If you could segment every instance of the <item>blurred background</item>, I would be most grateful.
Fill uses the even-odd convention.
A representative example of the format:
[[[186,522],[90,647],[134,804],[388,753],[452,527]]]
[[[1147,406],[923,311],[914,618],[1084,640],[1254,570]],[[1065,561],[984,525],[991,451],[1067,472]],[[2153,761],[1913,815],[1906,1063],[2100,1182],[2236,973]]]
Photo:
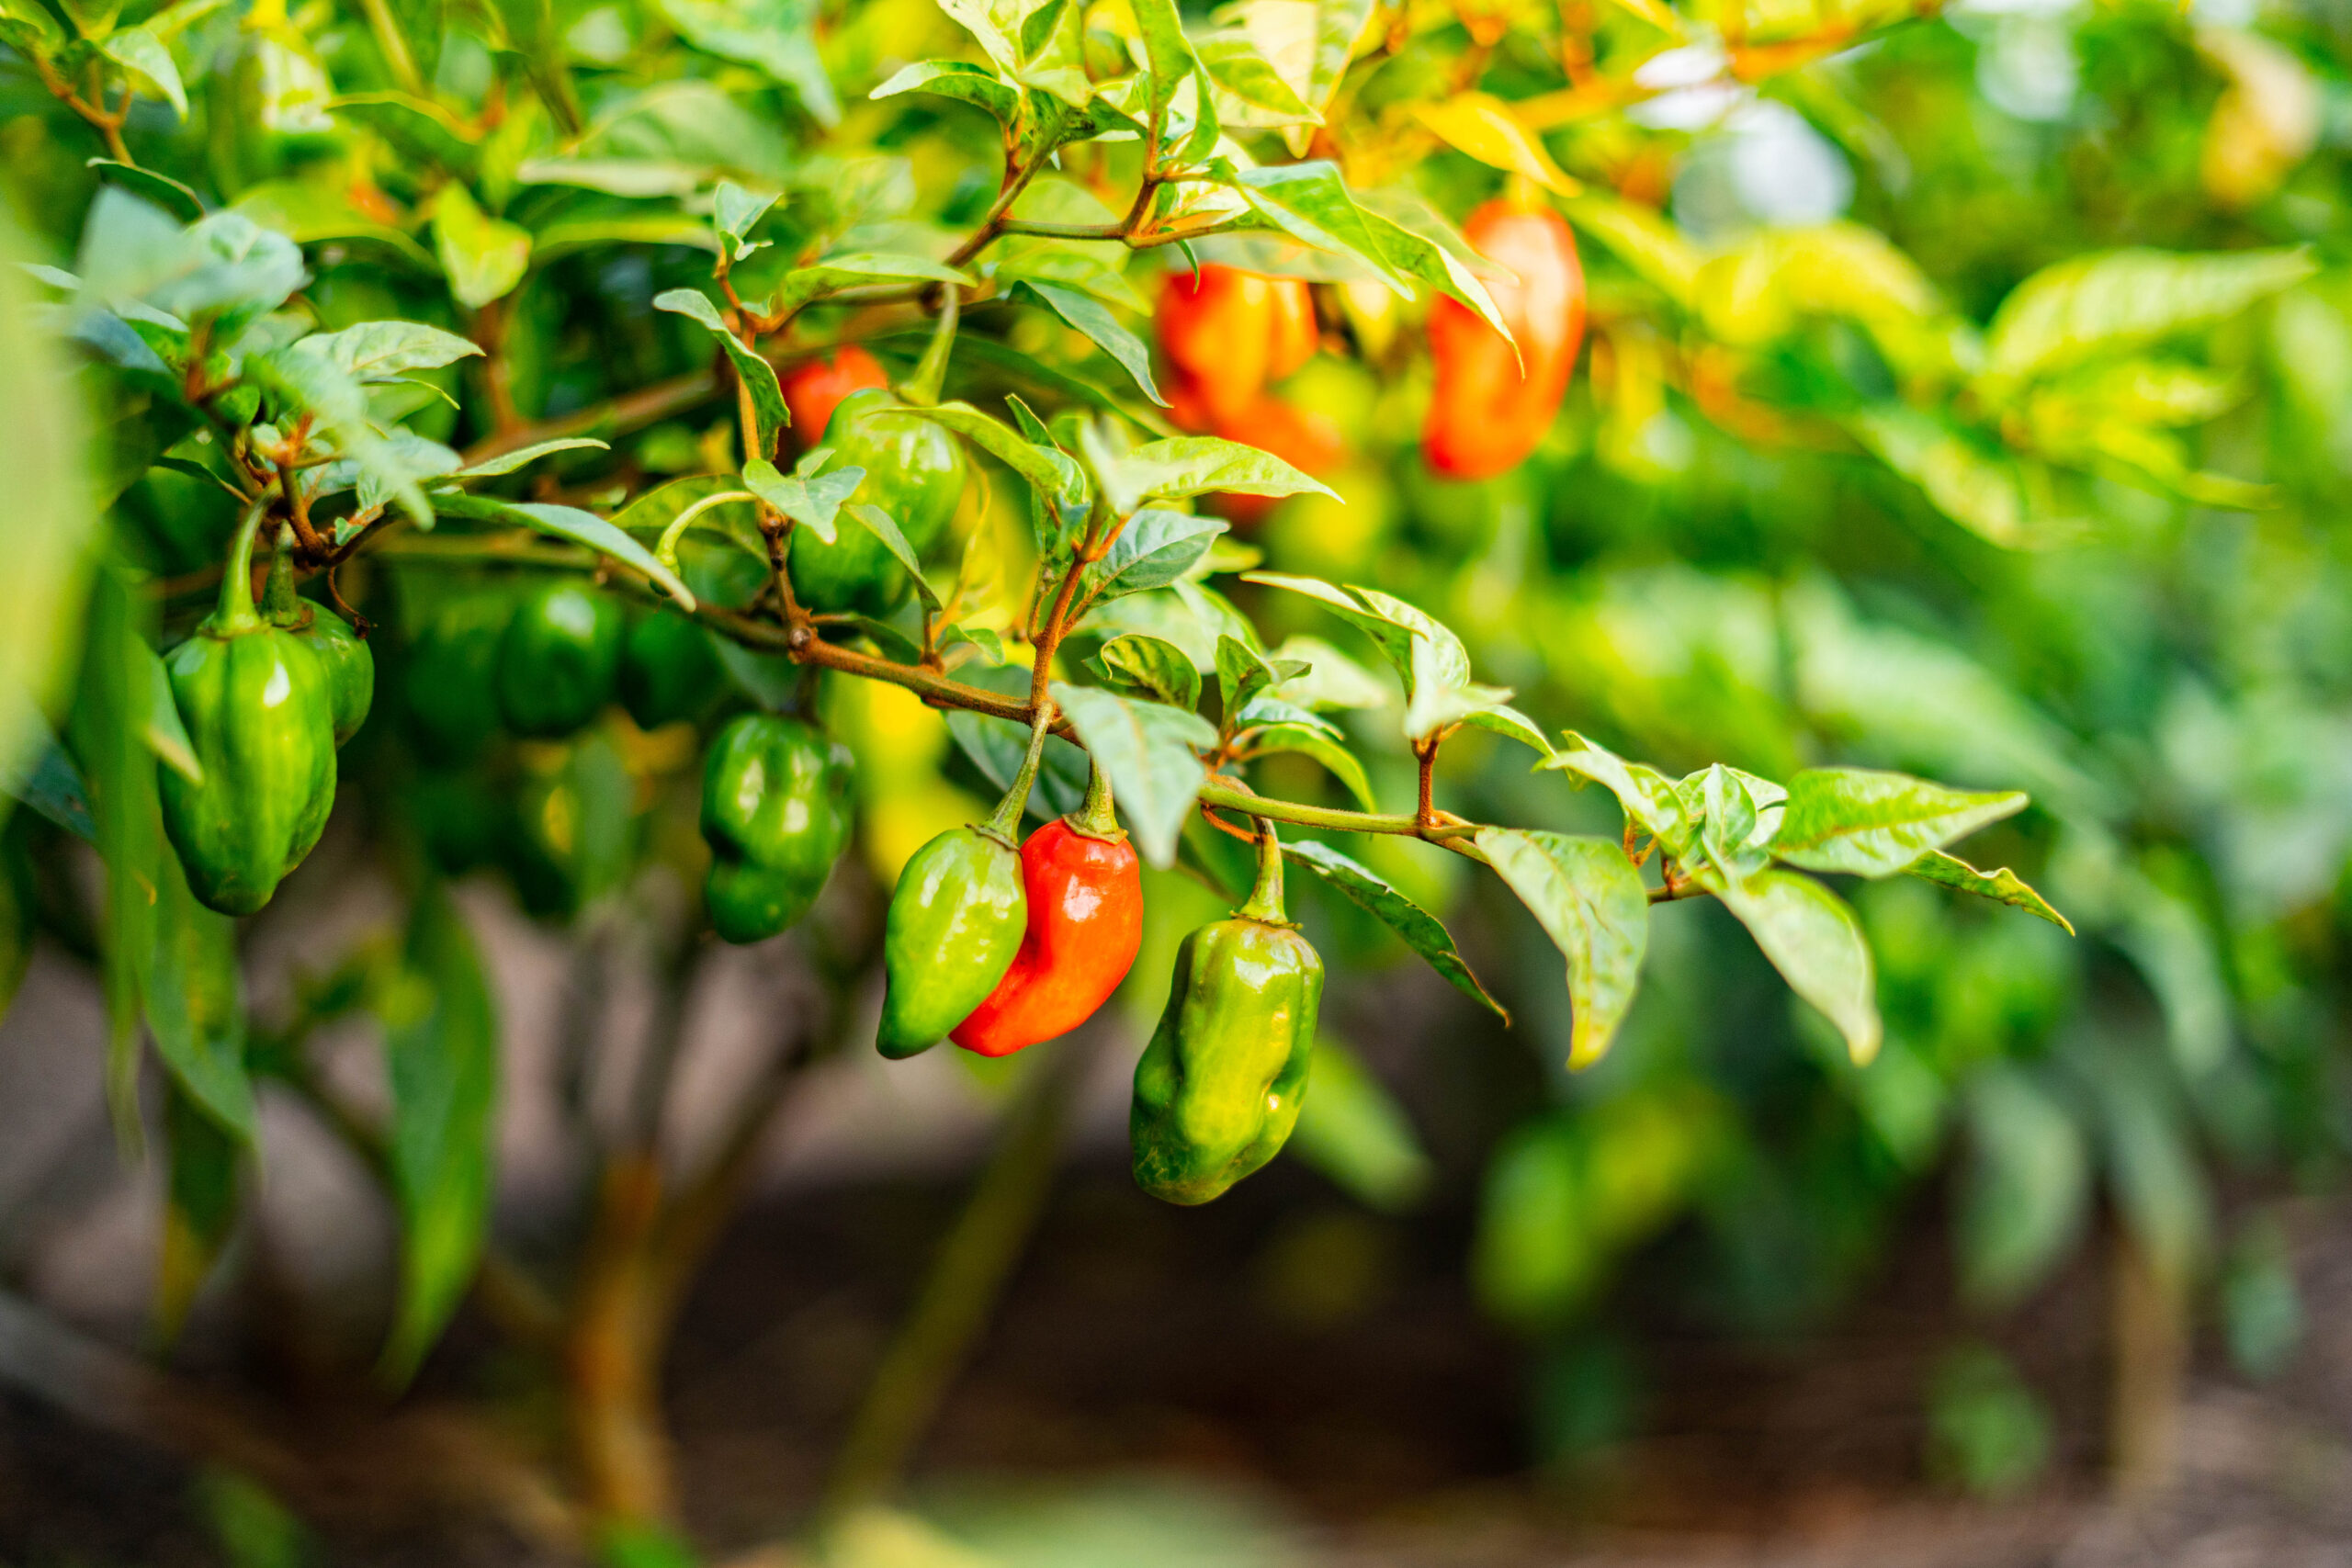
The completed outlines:
[[[888,1063],[871,1051],[880,909],[912,850],[985,813],[984,747],[899,689],[829,676],[810,691],[856,759],[857,834],[813,914],[746,949],[696,939],[698,739],[712,715],[641,726],[618,708],[565,739],[449,746],[424,709],[469,676],[427,656],[510,569],[437,563],[422,549],[358,557],[336,591],[376,622],[376,713],[343,756],[344,790],[322,843],[239,942],[260,1083],[254,1149],[213,1258],[191,1278],[161,1158],[160,1068],[112,1102],[96,863],[28,764],[6,823],[10,965],[22,967],[0,1025],[0,1557],[13,1562],[828,1564],[830,1568],[1561,1564],[2335,1564],[2352,1555],[2352,10],[2255,0],[1357,6],[1353,64],[1315,151],[1457,221],[1511,178],[1532,181],[1568,218],[1589,282],[1589,328],[1568,398],[1533,457],[1464,484],[1432,475],[1417,443],[1430,394],[1421,305],[1251,236],[1202,245],[1203,256],[1315,284],[1321,350],[1274,390],[1337,496],[1233,507],[1234,539],[1270,569],[1377,586],[1442,616],[1549,732],[1570,727],[1676,775],[1713,761],[1775,778],[1825,761],[2026,792],[2026,813],[1969,842],[1975,863],[2015,868],[2073,925],[1895,878],[1850,888],[1878,966],[1885,1043],[1866,1068],[1712,899],[1662,906],[1623,1037],[1598,1066],[1567,1072],[1562,963],[1533,919],[1459,859],[1390,839],[1349,842],[1440,914],[1514,1025],[1473,1004],[1382,926],[1319,884],[1293,887],[1294,909],[1330,967],[1314,1084],[1296,1139],[1275,1163],[1214,1206],[1162,1206],[1127,1174],[1131,1070],[1166,994],[1176,942],[1230,901],[1178,872],[1147,871],[1144,953],[1115,1001],[1076,1036],[992,1063],[956,1050]],[[720,175],[777,188],[779,254],[810,235],[879,234],[937,254],[994,194],[996,128],[966,104],[865,95],[907,62],[980,56],[933,0],[0,4],[0,180],[25,260],[90,268],[83,235],[102,188],[183,220],[232,209],[303,245],[317,323],[430,321],[498,349],[375,412],[469,452],[599,434],[519,478],[515,494],[619,512],[731,466],[707,338],[646,302],[709,276],[707,211]],[[493,1019],[495,1094],[481,1101],[492,1240],[482,1273],[412,1382],[384,1377],[413,1198],[387,1192],[382,1010],[367,1003],[429,863],[472,936]],[[118,388],[6,387],[23,507],[0,522],[19,594],[48,584],[41,464],[79,463],[68,413],[85,402],[108,550],[155,620],[185,631],[234,518],[226,499],[136,447]],[[611,1163],[649,1070],[669,1077],[642,1132],[663,1182],[703,1198],[648,1317],[607,1366],[548,1300],[612,1242]],[[949,389],[977,401],[1022,389],[1049,410],[1126,374],[1059,318],[1034,308],[977,311]],[[1439,803],[1473,818],[1615,836],[1616,805],[1497,735],[1450,743]],[[656,1452],[675,1507],[582,1520],[567,1456],[581,1423],[610,1422],[613,1452]],[[1414,767],[1386,677],[1341,719],[1384,802],[1409,799]],[[109,130],[45,79],[51,33],[145,40],[103,52],[124,112]],[[1027,497],[1008,472],[984,469],[960,503],[957,537],[992,537],[1025,581]],[[1309,602],[1219,578],[1268,645],[1325,639],[1376,661]],[[1250,36],[1276,61],[1314,0],[1253,0],[1185,19]],[[34,340],[38,282],[0,284],[0,345],[22,366],[70,356]],[[1120,188],[1119,152],[1075,148],[1049,184],[1072,212]],[[908,322],[823,316],[815,335],[858,339],[895,375],[924,333]],[[1336,782],[1299,757],[1272,759],[1260,788],[1345,805]],[[1440,112],[1478,93],[1514,107],[1500,149]],[[1136,25],[1120,0],[1083,8],[1089,49],[1115,50]],[[712,682],[759,698],[783,675],[737,652]],[[1162,283],[1156,252],[1125,267],[1139,333]],[[2066,281],[2060,306],[2004,319],[2030,278]],[[826,1540],[803,1529],[822,1496],[864,1504]],[[1125,627],[1182,636],[1152,594]],[[522,260],[486,285],[481,265],[513,236]]]

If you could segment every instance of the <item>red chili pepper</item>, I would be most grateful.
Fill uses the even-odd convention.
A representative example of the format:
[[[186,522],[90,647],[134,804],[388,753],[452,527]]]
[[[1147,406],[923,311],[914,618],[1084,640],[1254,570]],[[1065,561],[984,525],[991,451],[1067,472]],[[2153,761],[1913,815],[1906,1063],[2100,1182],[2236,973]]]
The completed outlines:
[[[822,439],[834,409],[854,392],[871,388],[887,388],[888,374],[870,354],[854,344],[840,347],[830,358],[811,359],[782,377],[782,389],[790,414],[793,430],[803,446],[813,446]]]
[[[1550,428],[1569,381],[1583,332],[1587,290],[1572,232],[1557,214],[1493,201],[1477,209],[1464,226],[1463,234],[1476,250],[1516,276],[1484,280],[1520,348],[1516,358],[1510,343],[1466,307],[1442,296],[1433,301],[1427,323],[1436,381],[1421,443],[1425,459],[1433,471],[1454,479],[1481,479],[1506,471],[1525,458]]]
[[[1089,1019],[1115,990],[1136,960],[1142,936],[1142,898],[1138,858],[1111,814],[1108,792],[1098,776],[1086,808],[1077,819],[1063,817],[1031,833],[1020,851],[1028,912],[1025,932],[1012,964],[992,993],[951,1033],[956,1043],[984,1056],[1001,1056],[1069,1032]]]
[[[1240,417],[1266,386],[1296,372],[1316,351],[1318,340],[1311,297],[1305,283],[1295,278],[1271,277],[1213,264],[1169,275],[1159,301],[1155,321],[1161,347],[1192,396],[1177,402],[1177,423],[1204,431]]]

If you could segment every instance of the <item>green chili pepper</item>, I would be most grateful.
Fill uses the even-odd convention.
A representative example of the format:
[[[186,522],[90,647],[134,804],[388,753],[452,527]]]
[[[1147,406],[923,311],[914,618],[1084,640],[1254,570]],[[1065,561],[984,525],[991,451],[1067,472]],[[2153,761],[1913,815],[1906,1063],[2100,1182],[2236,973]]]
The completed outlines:
[[[1190,932],[1179,949],[1168,1006],[1136,1070],[1130,1123],[1135,1178],[1143,1190],[1170,1202],[1194,1205],[1211,1201],[1269,1161],[1292,1134],[1306,1093],[1323,977],[1321,958],[1283,915],[1281,852],[1271,822],[1260,823],[1260,881],[1250,900],[1235,916]]]
[[[303,601],[295,593],[291,567],[292,530],[282,525],[266,586],[263,615],[269,622],[307,642],[317,655],[327,678],[335,746],[340,749],[364,723],[373,704],[374,663],[371,649],[341,618]]]
[[[646,730],[681,720],[697,720],[707,715],[727,685],[727,678],[704,630],[683,614],[663,607],[640,615],[627,633],[618,681],[620,698],[634,721]]]
[[[957,439],[934,422],[888,413],[902,405],[888,391],[866,389],[841,401],[827,428],[835,454],[831,468],[857,467],[865,473],[854,499],[877,506],[889,514],[919,557],[937,544],[954,517],[968,476],[965,456]],[[842,518],[830,545],[805,526],[794,529],[787,564],[796,596],[804,607],[817,612],[886,614],[903,599],[910,585],[893,556],[870,531]]]
[[[916,1055],[943,1040],[991,995],[1012,964],[1025,935],[1028,911],[1022,860],[1013,840],[1050,731],[1051,710],[1039,717],[1021,772],[989,822],[942,832],[917,851],[901,872],[887,917],[885,936],[886,993],[876,1044],[882,1055],[897,1059]]]
[[[852,817],[847,799],[852,773],[849,751],[801,720],[767,714],[745,714],[728,723],[712,741],[705,766],[701,829],[714,853],[705,889],[708,910],[718,935],[730,942],[752,943],[780,932],[801,918],[817,898],[851,833]]]
[[[457,593],[437,605],[408,651],[401,683],[410,730],[425,755],[438,762],[459,764],[478,756],[501,727],[496,679],[502,641],[514,608],[512,595],[503,588],[478,586]]]
[[[198,897],[209,908],[232,916],[251,913],[266,904],[278,882],[314,847],[334,803],[336,772],[329,679],[311,644],[261,618],[251,593],[251,556],[262,510],[256,504],[242,521],[228,559],[216,611],[164,660],[170,684],[204,782],[193,784],[175,768],[164,767],[158,774],[164,825]]]
[[[509,729],[521,737],[555,738],[570,735],[586,724],[614,695],[623,637],[623,614],[611,597],[577,580],[558,579],[535,589],[518,604],[500,643],[497,671],[498,699]]]

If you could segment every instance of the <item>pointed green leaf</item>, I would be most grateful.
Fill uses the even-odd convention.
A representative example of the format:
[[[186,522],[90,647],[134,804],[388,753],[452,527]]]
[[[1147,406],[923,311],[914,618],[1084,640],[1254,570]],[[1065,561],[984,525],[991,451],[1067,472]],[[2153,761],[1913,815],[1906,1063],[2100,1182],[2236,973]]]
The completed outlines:
[[[1020,121],[1023,93],[981,66],[964,62],[935,60],[908,64],[868,95],[876,100],[910,92],[921,92],[953,98],[979,107],[1009,129]]]
[[[1688,846],[1690,827],[1672,781],[1646,765],[1629,762],[1574,731],[1565,731],[1566,745],[1543,767],[1567,771],[1611,789],[1629,819],[1652,836],[1669,853],[1679,855]]]
[[[881,507],[857,502],[845,507],[847,517],[874,536],[909,575],[922,604],[934,613],[943,607],[944,601],[923,574],[918,558],[894,520]],[[854,473],[858,470],[851,469],[841,472]]]
[[[1933,850],[1904,868],[1905,872],[1920,879],[2008,905],[2044,919],[2072,935],[2075,932],[2070,921],[2006,866],[1988,874],[1946,852]]]
[[[1767,869],[1742,882],[1732,882],[1712,870],[1701,874],[1702,882],[1740,919],[1794,992],[1822,1012],[1839,1030],[1856,1064],[1866,1064],[1877,1054],[1883,1028],[1876,1005],[1873,960],[1851,908],[1818,882],[1793,873]]]
[[[459,469],[451,477],[462,479],[496,477],[511,473],[542,457],[564,451],[581,449],[609,450],[609,444],[603,440],[586,437],[569,437],[543,441],[472,464]]]
[[[1619,845],[1606,840],[1543,831],[1487,829],[1476,835],[1475,843],[1564,954],[1573,1013],[1569,1067],[1576,1070],[1596,1062],[1606,1050],[1634,998],[1648,934],[1648,901],[1640,877]]]
[[[2298,248],[2192,254],[2129,249],[2073,256],[2030,276],[2002,302],[1987,332],[1984,378],[1996,387],[2065,367],[2097,354],[2126,350],[2227,319],[2263,297],[2286,289],[2312,275],[2318,265],[2307,250]]]
[[[1904,871],[1924,855],[2023,808],[2029,799],[2021,791],[1987,794],[1958,791],[1898,773],[1849,768],[1802,771],[1790,780],[1783,816],[1771,847],[1774,857],[1804,869],[1878,877]]]
[[[1362,761],[1335,738],[1302,724],[1276,723],[1261,728],[1250,737],[1250,757],[1283,751],[1305,755],[1319,762],[1341,783],[1363,811],[1376,812],[1378,808],[1372,784]]]
[[[516,502],[452,492],[440,497],[443,509],[450,514],[523,526],[582,546],[610,557],[649,578],[690,613],[697,606],[695,597],[681,578],[660,561],[630,535],[610,522],[576,508],[554,504]]]
[[[865,469],[854,467],[838,468],[808,478],[797,472],[786,476],[765,459],[755,459],[742,466],[744,486],[771,506],[830,544],[836,540],[836,513],[866,477]],[[903,538],[899,538],[894,555],[906,548]]]
[[[463,184],[454,180],[443,186],[432,208],[436,252],[454,298],[468,309],[478,310],[512,292],[526,275],[531,259],[532,237],[527,230],[485,214]]]
[[[1182,650],[1164,639],[1140,633],[1126,633],[1106,642],[1093,661],[1106,680],[1119,688],[1189,712],[1196,708],[1200,698],[1201,673]]]
[[[1062,285],[1030,276],[1016,279],[1018,288],[1035,296],[1070,326],[1087,336],[1122,367],[1154,403],[1168,406],[1152,378],[1149,349],[1140,338],[1125,326],[1095,298]]]
[[[176,115],[184,120],[187,111],[186,93],[177,68],[164,41],[147,27],[135,27],[110,33],[99,45],[100,51],[122,68],[139,88],[171,104]]]
[[[160,1057],[179,1089],[211,1120],[240,1143],[251,1144],[255,1133],[255,1103],[244,1059],[247,1022],[236,941],[236,921],[199,905],[189,888],[176,855],[167,852],[159,857],[154,922],[156,945],[146,994],[146,1015]]]
[[[780,432],[789,424],[790,417],[774,367],[765,357],[742,344],[726,325],[714,304],[697,289],[676,288],[653,297],[653,308],[688,316],[710,333],[729,358],[741,383],[749,389],[754,408],[755,440],[762,450],[749,455],[760,458],[773,457]]]
[[[1442,922],[1370,868],[1317,840],[1292,840],[1282,845],[1286,859],[1306,868],[1395,931],[1453,987],[1509,1023],[1510,1014],[1486,989],[1461,957],[1453,941]]]
[[[1181,579],[1229,525],[1222,520],[1154,509],[1135,512],[1102,559],[1089,568],[1081,584],[1096,603],[1169,585]]]
[[[1134,701],[1102,690],[1055,682],[1050,692],[1096,762],[1107,773],[1120,807],[1125,812],[1146,861],[1163,869],[1173,862],[1177,838],[1207,774],[1194,750],[1215,745],[1216,730],[1196,714],[1156,703]]]
[[[363,322],[337,332],[313,334],[302,340],[305,352],[321,355],[357,381],[364,383],[391,381],[413,370],[436,368],[483,353],[477,344],[458,335],[419,322],[387,320]]]

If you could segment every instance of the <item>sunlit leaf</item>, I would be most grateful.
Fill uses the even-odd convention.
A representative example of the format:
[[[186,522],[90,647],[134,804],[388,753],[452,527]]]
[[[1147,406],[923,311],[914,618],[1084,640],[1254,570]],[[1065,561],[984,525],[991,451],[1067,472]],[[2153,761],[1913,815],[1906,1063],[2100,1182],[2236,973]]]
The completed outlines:
[[[1193,749],[1213,746],[1216,730],[1196,714],[1152,702],[1139,702],[1102,690],[1055,683],[1050,692],[1094,760],[1106,772],[1120,807],[1134,829],[1139,850],[1150,864],[1164,868],[1173,862],[1177,837],[1207,775]]]
[[[2006,866],[1988,874],[1940,850],[1926,853],[1904,868],[1905,873],[1929,882],[2008,905],[2037,916],[2074,934],[2073,923]]]
[[[1578,1069],[1600,1059],[1634,1001],[1648,936],[1648,902],[1641,879],[1620,846],[1606,840],[1543,831],[1487,829],[1477,833],[1475,843],[1564,954],[1573,1016],[1569,1066]]]
[[[1882,1035],[1871,954],[1852,908],[1819,883],[1793,873],[1767,869],[1739,883],[1703,873],[1704,883],[1742,922],[1795,993],[1821,1011],[1840,1031],[1855,1063],[1867,1064],[1878,1050]]]
[[[1807,870],[1883,877],[1905,870],[1926,854],[2024,808],[2028,798],[2021,791],[1989,794],[1957,791],[1903,774],[1855,769],[1814,769],[1798,773],[1790,781],[1783,816],[1770,850],[1776,858]]]

